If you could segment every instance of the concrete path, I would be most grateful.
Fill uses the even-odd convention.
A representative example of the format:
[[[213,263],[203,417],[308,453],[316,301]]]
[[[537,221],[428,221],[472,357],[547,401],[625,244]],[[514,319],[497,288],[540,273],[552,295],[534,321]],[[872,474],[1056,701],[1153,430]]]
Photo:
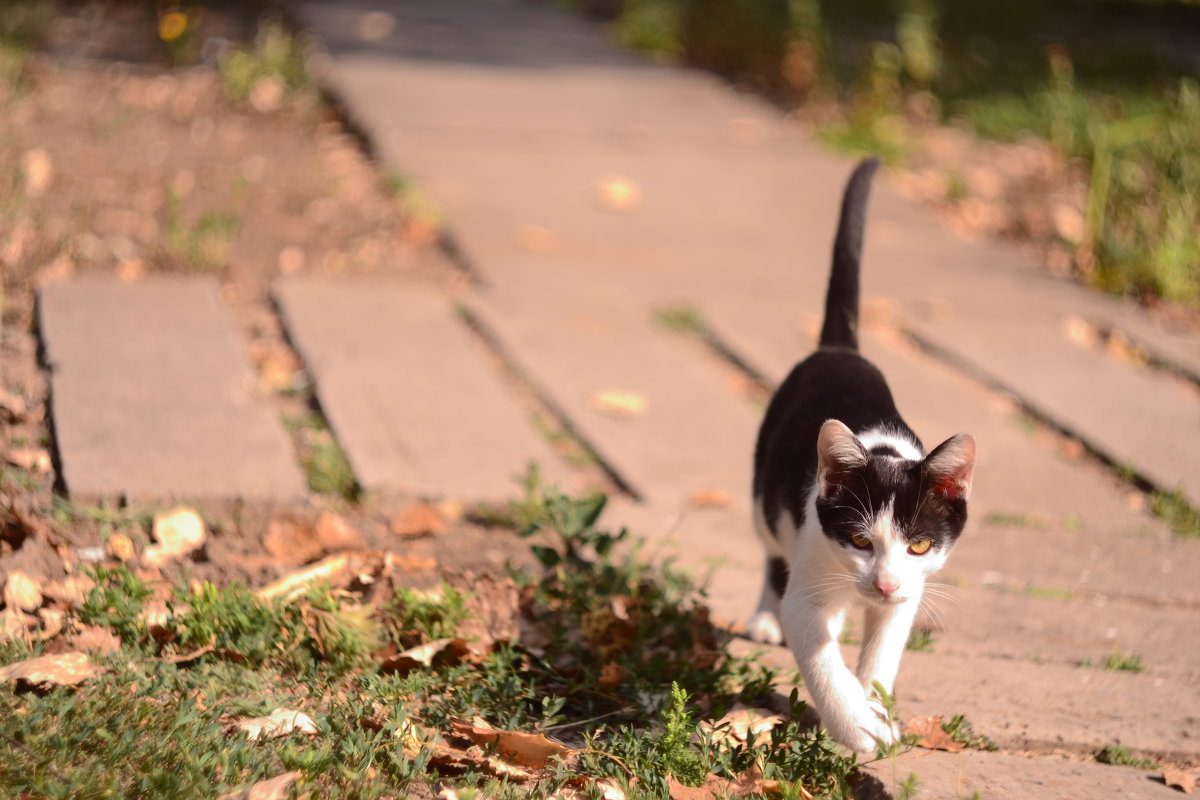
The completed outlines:
[[[326,79],[390,167],[414,177],[445,214],[461,257],[483,282],[454,305],[400,278],[362,283],[281,282],[274,291],[285,327],[314,381],[318,398],[361,483],[369,489],[474,499],[510,492],[510,476],[532,458],[564,473],[493,357],[466,333],[466,315],[631,490],[613,501],[610,519],[651,538],[650,553],[707,573],[714,613],[732,623],[746,619],[757,597],[763,558],[749,526],[750,455],[761,408],[746,391],[746,377],[696,341],[661,324],[662,311],[693,311],[736,358],[774,385],[811,348],[821,306],[839,197],[851,164],[815,148],[776,110],[701,73],[647,63],[610,45],[601,29],[536,4],[495,0],[307,1],[301,14],[333,57]],[[1161,326],[1135,308],[1048,277],[1013,249],[959,241],[882,183],[872,200],[865,262],[864,351],[886,372],[905,416],[930,447],[958,430],[972,431],[981,445],[971,524],[941,578],[950,597],[929,605],[921,624],[934,631],[931,651],[907,654],[898,684],[903,709],[918,714],[962,714],[1009,751],[1089,753],[1112,742],[1164,757],[1200,759],[1200,541],[1175,538],[1113,475],[1022,418],[1011,396],[1163,488],[1180,487],[1200,505],[1199,393],[1180,377],[1115,360],[1069,335],[1071,320],[1122,333],[1182,374],[1200,374],[1200,336]],[[136,302],[142,287],[77,283],[42,293],[42,332],[54,373],[56,440],[68,491],[154,492],[156,484],[134,472],[87,483],[100,460],[86,444],[100,430],[86,405],[126,363],[121,343],[105,335],[106,309]],[[186,411],[233,424],[254,400],[226,378],[246,368],[208,283],[178,282],[159,317],[119,316],[158,338],[133,375],[142,404],[122,410],[121,425]],[[928,798],[979,791],[993,798],[1168,796],[1142,772],[1088,763],[977,753],[912,759]],[[299,479],[277,422],[256,411],[238,430],[212,429],[205,448],[255,442],[254,479],[203,484],[221,461],[168,436],[130,438],[127,452],[193,464],[199,476],[161,486],[161,493],[295,491]],[[195,407],[176,399],[187,315],[211,342],[221,371],[201,380]],[[1103,670],[1113,653],[1139,655],[1141,673]],[[364,39],[364,14],[383,10],[396,22],[388,33],[375,15]],[[790,655],[776,648],[764,656],[790,667]]]
[[[40,294],[39,313],[42,341],[51,376],[54,435],[61,467],[59,478],[69,494],[76,499],[122,496],[132,501],[152,497],[203,500],[229,499],[288,500],[305,496],[304,481],[281,423],[250,392],[253,385],[246,353],[218,299],[215,279],[158,279],[137,284],[98,280],[50,286]]]

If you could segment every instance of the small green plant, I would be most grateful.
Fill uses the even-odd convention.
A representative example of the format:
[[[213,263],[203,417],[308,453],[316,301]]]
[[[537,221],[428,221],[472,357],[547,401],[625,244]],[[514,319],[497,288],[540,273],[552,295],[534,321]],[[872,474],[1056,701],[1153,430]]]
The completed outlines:
[[[181,197],[172,190],[168,190],[164,207],[164,240],[168,254],[181,262],[191,271],[209,271],[221,265],[240,230],[241,223],[238,213],[232,209],[221,209],[207,211],[190,224],[183,219]]]
[[[1063,600],[1072,600],[1076,595],[1070,590],[1058,587],[1050,587],[1031,585],[1024,590],[1024,594],[1029,597],[1042,599]]]
[[[1103,665],[1105,670],[1114,671],[1141,672],[1144,668],[1141,658],[1137,655],[1132,653],[1112,653],[1106,657]]]
[[[1186,538],[1200,538],[1200,511],[1193,507],[1184,496],[1182,490],[1177,489],[1170,493],[1158,491],[1153,494],[1151,500],[1151,510],[1158,517],[1178,536]]]
[[[907,777],[897,785],[895,795],[895,800],[911,800],[917,796],[916,794],[919,784],[919,779],[917,773],[910,773]]]
[[[339,497],[349,502],[358,502],[363,490],[355,477],[347,456],[337,442],[323,415],[314,410],[303,416],[288,416],[283,419],[297,446],[301,464],[306,476],[309,488],[316,493]]]
[[[943,721],[941,727],[953,739],[969,748],[987,751],[995,751],[1000,748],[986,735],[976,733],[972,725],[963,714],[957,714],[948,721]]]
[[[983,520],[984,524],[991,526],[1033,529],[1037,530],[1043,527],[1040,521],[1021,513],[998,511],[988,513]]]
[[[934,641],[934,634],[932,630],[921,628],[915,628],[910,631],[906,644],[906,650],[918,652],[931,652]]]
[[[445,214],[432,198],[427,194],[415,180],[397,170],[388,170],[381,179],[383,189],[396,200],[410,225],[428,231],[436,232],[444,226]]]
[[[1161,768],[1157,762],[1149,758],[1136,756],[1128,747],[1119,744],[1105,745],[1095,756],[1098,762],[1111,765],[1126,766],[1149,770]]]
[[[127,646],[136,644],[145,633],[145,624],[142,614],[145,602],[152,594],[151,590],[125,566],[121,565],[113,568],[98,567],[90,574],[95,584],[88,593],[79,611],[79,619],[85,623],[111,628]]]
[[[252,47],[237,46],[230,49],[220,63],[220,71],[227,94],[236,101],[246,101],[257,88],[269,83],[274,85],[283,96],[291,97],[299,91],[310,87],[311,81],[305,66],[306,43],[299,39],[280,20],[269,20],[261,24]]]
[[[689,305],[681,305],[657,309],[653,315],[653,320],[658,327],[674,333],[696,336],[703,336],[710,330],[702,314],[696,307]]]
[[[444,581],[437,592],[423,592],[406,587],[400,587],[391,602],[386,616],[397,644],[403,647],[411,647],[422,642],[452,637],[468,615],[466,595]]]

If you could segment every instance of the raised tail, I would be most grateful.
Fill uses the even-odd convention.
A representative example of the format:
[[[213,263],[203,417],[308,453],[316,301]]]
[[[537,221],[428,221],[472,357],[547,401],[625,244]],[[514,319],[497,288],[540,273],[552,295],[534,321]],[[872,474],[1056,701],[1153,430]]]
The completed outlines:
[[[858,350],[859,273],[866,208],[872,179],[880,163],[878,159],[872,157],[861,162],[850,177],[843,196],[839,224],[834,244],[832,268],[827,292],[825,315],[819,342],[820,347],[846,347]]]

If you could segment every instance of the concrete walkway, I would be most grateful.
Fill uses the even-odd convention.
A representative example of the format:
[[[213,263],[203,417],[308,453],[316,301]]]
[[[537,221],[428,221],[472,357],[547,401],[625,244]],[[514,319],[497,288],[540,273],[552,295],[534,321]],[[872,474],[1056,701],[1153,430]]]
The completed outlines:
[[[398,280],[367,285],[283,283],[275,291],[281,314],[360,482],[371,489],[473,498],[495,496],[531,457],[556,470],[556,461],[488,356],[463,337],[462,312],[484,331],[636,496],[614,502],[613,518],[654,539],[656,551],[713,574],[709,594],[719,617],[743,621],[757,597],[762,559],[749,522],[750,454],[761,411],[738,386],[727,364],[656,320],[662,310],[694,309],[737,358],[774,383],[811,348],[821,306],[840,191],[852,164],[805,141],[779,111],[699,73],[647,63],[610,45],[601,29],[536,4],[503,0],[301,2],[302,17],[332,55],[327,81],[390,167],[412,176],[445,214],[462,258],[482,281],[457,311],[448,299],[422,295]],[[1011,754],[975,754],[914,761],[927,797],[945,797],[959,774],[990,799],[1108,796],[1169,798],[1171,791],[1132,770],[1045,758],[1030,763],[1011,752],[1091,752],[1108,743],[1175,758],[1200,758],[1200,541],[1178,539],[1132,501],[1108,470],[1073,456],[1022,419],[1006,393],[1163,488],[1179,488],[1200,505],[1199,393],[1187,382],[1077,345],[1064,331],[1069,317],[1123,332],[1159,359],[1196,373],[1200,337],[1163,327],[1130,306],[1054,280],[1008,247],[961,242],[880,183],[872,201],[865,261],[865,351],[886,372],[905,416],[929,445],[965,429],[981,443],[971,525],[942,576],[954,598],[929,610],[933,649],[907,655],[897,686],[908,713],[964,715]],[[72,372],[54,373],[55,431],[84,430],[57,442],[68,491],[95,426],[83,412],[56,403]],[[59,337],[45,313],[43,333],[55,363],[85,364],[97,347],[86,335]],[[1113,652],[1138,654],[1145,671],[1116,673],[1100,667]],[[637,399],[633,413],[615,413],[604,393]],[[113,470],[107,477],[111,491],[127,491],[136,477]],[[717,492],[730,502],[697,508],[695,497]],[[232,387],[225,402],[244,401]]]

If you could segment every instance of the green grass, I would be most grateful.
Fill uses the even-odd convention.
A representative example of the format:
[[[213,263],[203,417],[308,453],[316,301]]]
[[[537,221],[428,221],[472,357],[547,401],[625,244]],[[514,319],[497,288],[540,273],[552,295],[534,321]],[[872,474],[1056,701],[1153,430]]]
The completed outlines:
[[[279,20],[271,19],[262,23],[252,46],[234,45],[222,59],[219,68],[227,96],[238,102],[247,101],[256,87],[264,81],[276,81],[285,97],[291,97],[302,90],[311,88],[312,82],[305,65],[306,42],[296,36]]]
[[[604,495],[569,496],[543,485],[531,472],[525,497],[509,504],[505,517],[526,537],[541,568],[511,570],[519,595],[524,641],[500,641],[463,660],[392,672],[381,671],[383,652],[454,636],[474,616],[488,611],[467,591],[444,586],[436,593],[418,593],[396,582],[372,604],[360,593],[317,586],[290,602],[266,601],[244,587],[181,583],[166,595],[167,615],[151,630],[144,609],[164,593],[123,567],[95,570],[96,585],[67,625],[99,625],[120,635],[121,649],[95,658],[107,671],[75,688],[22,693],[0,690],[0,738],[8,743],[0,767],[0,794],[44,798],[99,797],[183,798],[215,796],[294,769],[300,773],[299,789],[311,796],[370,798],[435,792],[435,783],[496,797],[548,798],[571,781],[591,797],[605,778],[623,787],[629,797],[665,799],[673,782],[696,786],[710,775],[733,778],[758,765],[766,779],[780,781],[783,796],[850,797],[849,778],[857,764],[823,734],[800,726],[803,706],[792,692],[790,721],[745,741],[724,738],[709,727],[738,702],[755,705],[779,678],[763,665],[731,655],[692,584],[669,566],[647,566],[628,532],[600,528]],[[459,745],[460,767],[445,767],[446,739],[456,721],[479,717],[504,730],[551,734],[578,751],[571,763],[548,763],[519,784],[495,777],[480,752],[470,755]],[[278,708],[299,710],[313,717],[319,732],[250,742],[231,723]],[[0,664],[28,657],[44,644],[0,643]]]
[[[918,652],[931,652],[933,644],[935,640],[933,630],[915,628],[911,630],[905,646],[906,650]]]
[[[1159,769],[1160,765],[1153,759],[1135,756],[1128,747],[1118,744],[1104,746],[1101,750],[1096,753],[1095,757],[1098,762],[1111,765],[1126,766],[1149,770]]]
[[[1106,670],[1113,671],[1142,672],[1144,668],[1141,658],[1137,655],[1132,653],[1112,653],[1106,657],[1103,665]]]
[[[1155,492],[1151,497],[1151,510],[1158,517],[1178,536],[1186,538],[1200,538],[1200,511],[1190,505],[1180,489],[1172,492]]]
[[[1050,587],[1031,585],[1024,590],[1024,594],[1029,597],[1044,599],[1063,600],[1072,600],[1076,595],[1071,590],[1058,587]]]
[[[224,262],[241,229],[241,219],[237,211],[231,208],[208,210],[191,222],[184,219],[181,199],[175,191],[168,189],[164,206],[164,244],[167,255],[191,271],[208,272],[220,267]]]
[[[949,721],[942,722],[941,728],[953,739],[969,748],[987,751],[995,751],[1000,748],[987,736],[976,732],[970,722],[961,714],[953,716]]]
[[[652,319],[656,326],[664,330],[674,333],[701,337],[707,334],[709,327],[701,311],[690,304],[657,309],[653,313]]]
[[[323,415],[315,410],[301,416],[285,416],[284,421],[299,450],[301,465],[310,489],[319,494],[339,497],[349,502],[358,502],[362,494],[362,489],[354,475],[347,456],[337,442]]]

